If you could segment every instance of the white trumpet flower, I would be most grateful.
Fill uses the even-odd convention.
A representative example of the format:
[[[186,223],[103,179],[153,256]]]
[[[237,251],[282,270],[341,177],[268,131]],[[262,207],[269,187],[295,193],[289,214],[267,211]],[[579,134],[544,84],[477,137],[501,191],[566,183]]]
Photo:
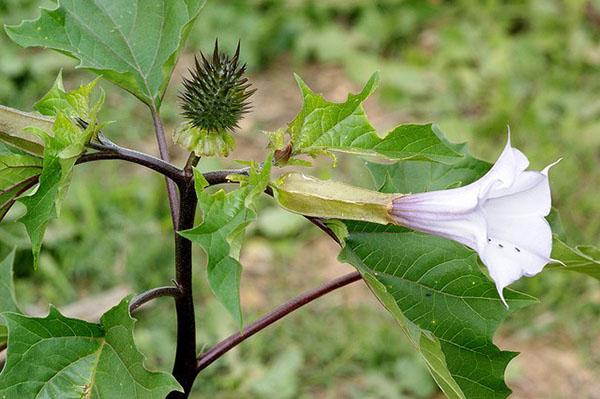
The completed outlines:
[[[496,286],[503,303],[508,306],[503,295],[503,289],[523,276],[533,276],[541,272],[544,266],[551,261],[552,233],[549,224],[544,217],[549,214],[551,207],[551,197],[548,176],[548,170],[560,160],[539,171],[526,171],[529,161],[523,153],[511,147],[509,134],[508,142],[498,160],[488,172],[478,180],[466,186],[452,189],[404,195],[393,199],[390,214],[395,223],[420,231],[455,240],[475,250],[486,267]]]

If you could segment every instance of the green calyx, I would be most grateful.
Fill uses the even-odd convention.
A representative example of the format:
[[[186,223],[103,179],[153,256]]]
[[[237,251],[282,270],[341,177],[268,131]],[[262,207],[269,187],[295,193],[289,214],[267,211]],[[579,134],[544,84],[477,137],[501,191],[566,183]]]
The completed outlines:
[[[183,80],[183,92],[179,95],[182,102],[183,113],[190,126],[212,133],[232,132],[236,129],[243,115],[249,111],[250,107],[248,100],[255,90],[249,89],[251,85],[244,75],[246,64],[239,66],[239,54],[240,48],[239,44],[233,57],[220,52],[216,41],[212,57],[208,59],[200,52],[201,60],[195,59],[195,65],[190,71],[191,76]]]
[[[403,194],[387,194],[361,188],[330,180],[326,181],[294,172],[284,175],[271,185],[275,198],[282,207],[292,212],[317,217],[364,221],[381,224],[395,223],[388,213],[393,199]]]
[[[198,156],[212,156],[227,157],[231,151],[235,148],[235,142],[231,134],[226,131],[209,131],[191,126],[187,123],[180,126],[174,133],[174,142],[189,151],[194,153]]]

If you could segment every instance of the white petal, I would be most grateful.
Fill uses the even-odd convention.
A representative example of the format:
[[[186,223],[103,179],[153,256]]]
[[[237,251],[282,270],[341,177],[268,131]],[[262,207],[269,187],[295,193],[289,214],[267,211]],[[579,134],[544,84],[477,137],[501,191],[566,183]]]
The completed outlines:
[[[518,175],[527,169],[529,162],[526,156],[520,151],[510,146],[510,139],[509,139],[501,155],[493,166],[483,177],[473,184],[477,184],[481,185],[482,189],[480,193],[480,198],[487,196],[489,190],[510,187],[514,182]]]
[[[516,216],[486,214],[486,218],[488,230],[488,239],[495,240],[500,240],[501,243],[507,243],[513,248],[518,248],[514,251],[527,251],[538,255],[543,258],[548,259],[550,255],[552,247],[552,232],[549,224],[544,218],[537,216]],[[527,264],[522,267],[526,268]]]
[[[498,239],[492,239],[483,251],[479,253],[481,259],[489,271],[490,277],[494,280],[499,294],[505,305],[507,305],[503,295],[503,289],[507,286],[523,276],[532,276],[541,272],[544,266],[548,263],[549,259],[541,256],[526,249],[521,249],[517,251],[516,247],[512,246],[511,242]]]
[[[512,186],[500,189],[492,189],[482,206],[488,215],[495,215],[499,214],[510,215],[533,215],[544,216],[548,215],[551,209],[551,199],[549,183],[547,175],[540,172],[529,171],[525,171],[517,177]]]

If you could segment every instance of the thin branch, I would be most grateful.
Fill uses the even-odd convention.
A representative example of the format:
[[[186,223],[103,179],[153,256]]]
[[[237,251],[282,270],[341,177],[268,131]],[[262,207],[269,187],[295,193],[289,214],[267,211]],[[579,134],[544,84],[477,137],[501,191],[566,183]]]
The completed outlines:
[[[241,168],[243,169],[221,170],[213,171],[204,173],[203,175],[207,182],[211,185],[215,185],[229,183],[232,182],[226,178],[229,176],[232,175],[247,175],[249,172],[249,168]]]
[[[185,166],[183,170],[184,174],[188,177],[193,177],[193,168],[197,166],[198,162],[200,161],[200,157],[198,156],[193,152],[191,152],[189,156]]]
[[[217,344],[199,357],[197,367],[197,374],[207,367],[234,347],[253,335],[299,308],[324,295],[334,290],[342,287],[359,280],[362,278],[359,272],[354,272],[329,282],[316,289],[305,293],[291,300],[272,311],[250,325],[240,333],[234,334]],[[248,174],[249,168],[234,170],[224,170],[208,172],[203,174],[204,177],[210,185],[229,183],[230,181],[227,177],[234,174]],[[306,216],[304,217],[323,231],[337,243],[343,245],[340,240],[332,229],[321,218]],[[267,187],[265,191],[267,195],[273,196],[273,192],[271,187]]]
[[[131,314],[140,307],[150,301],[157,298],[162,297],[169,296],[175,298],[182,294],[179,288],[174,286],[165,286],[151,289],[136,296],[130,301],[129,306],[129,310]]]
[[[80,164],[102,160],[122,160],[138,164],[153,170],[163,175],[177,184],[183,183],[183,172],[175,166],[160,159],[147,154],[121,147],[115,148],[109,148],[95,143],[92,148],[100,150],[99,152],[89,153],[84,154],[77,160],[76,164]]]
[[[338,244],[341,246],[342,244],[340,240],[333,230],[325,223],[324,219],[316,217],[303,215],[305,216],[304,217],[312,223],[323,231]]]
[[[353,272],[331,281],[313,290],[307,292],[295,298],[284,304],[267,314],[248,326],[240,333],[234,334],[219,343],[200,356],[197,363],[197,371],[198,373],[207,367],[234,347],[238,345],[245,340],[299,308],[339,288],[343,287],[359,280],[362,278],[359,272]]]
[[[183,171],[171,164],[168,159],[168,153],[166,160],[154,157],[148,154],[122,147],[113,142],[102,134],[102,132],[98,132],[96,136],[98,143],[92,141],[87,144],[87,147],[97,150],[99,153],[84,154],[78,159],[77,164],[101,160],[119,159],[128,161],[145,166],[158,172],[164,175],[175,183],[181,184],[183,179]],[[88,126],[88,122],[78,117],[76,122],[85,130]]]
[[[170,158],[168,151],[168,146],[166,141],[164,128],[158,112],[154,107],[151,111],[156,137],[159,149],[160,158],[169,164]],[[175,230],[177,230],[177,225],[179,217],[180,200],[177,194],[177,188],[174,182],[167,179],[166,183],[173,225]]]
[[[203,174],[204,177],[210,185],[215,185],[228,183],[232,182],[227,177],[231,175],[239,174],[242,175],[247,175],[249,171],[249,168],[241,168],[243,169],[231,170],[222,170],[207,172]],[[335,232],[328,227],[322,218],[306,216],[303,216],[313,224],[318,227],[334,240],[337,244],[341,245],[341,243]],[[265,193],[270,196],[273,196],[273,192],[270,186],[266,188]]]

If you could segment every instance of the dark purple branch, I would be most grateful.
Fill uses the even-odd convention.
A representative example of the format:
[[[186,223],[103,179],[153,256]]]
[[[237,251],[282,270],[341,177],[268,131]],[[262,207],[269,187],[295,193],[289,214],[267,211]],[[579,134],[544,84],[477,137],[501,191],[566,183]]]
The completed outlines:
[[[198,162],[200,161],[200,157],[198,156],[193,152],[191,152],[189,156],[185,166],[183,170],[184,173],[187,177],[192,178],[193,176],[193,168],[197,166]]]
[[[150,301],[157,298],[162,297],[169,296],[174,298],[178,297],[182,293],[178,287],[170,286],[165,287],[160,287],[149,290],[140,294],[136,296],[130,301],[129,305],[129,309],[130,313],[134,312],[140,307]]]
[[[339,288],[343,287],[359,280],[362,278],[359,272],[353,272],[331,281],[313,290],[307,292],[291,300],[272,311],[251,324],[240,333],[233,334],[210,349],[199,357],[197,363],[197,371],[198,373],[207,367],[230,350],[245,340],[299,308]]]
[[[243,175],[247,175],[249,171],[249,168],[241,168],[243,169],[229,170],[219,170],[215,171],[207,172],[203,174],[204,177],[210,185],[215,185],[229,183],[232,182],[226,178],[229,176],[239,174]]]
[[[342,244],[340,240],[333,230],[330,229],[324,221],[323,219],[316,217],[311,216],[307,216],[305,215],[304,217],[316,226],[320,228],[323,231],[338,244],[341,246]]]
[[[228,176],[238,174],[247,175],[249,170],[247,167],[242,169],[234,170],[224,170],[207,172],[203,174],[204,177],[210,185],[215,185],[229,183]],[[317,217],[307,216],[303,216],[308,220],[323,231],[337,243],[341,245],[340,241],[336,234],[327,226],[323,219]],[[272,188],[268,186],[265,192],[268,195],[273,196]]]
[[[76,164],[80,164],[102,160],[123,160],[141,165],[162,174],[169,179],[177,184],[183,183],[183,172],[175,166],[160,159],[147,154],[121,147],[107,147],[95,144],[92,148],[100,150],[99,152],[83,154],[77,161]]]
[[[324,284],[320,287],[296,297],[262,317],[250,325],[241,332],[232,335],[217,344],[201,355],[199,356],[197,364],[197,374],[237,345],[253,335],[299,308],[328,293],[361,279],[362,277],[359,272],[353,272]],[[228,183],[227,176],[234,174],[248,174],[248,168],[236,170],[226,170],[209,172],[202,174],[210,185],[214,185]],[[337,243],[341,246],[341,241],[337,236],[326,224],[323,219],[315,217],[305,216],[309,221],[318,227],[327,234]],[[272,196],[273,194],[272,189],[268,187],[265,193]]]

